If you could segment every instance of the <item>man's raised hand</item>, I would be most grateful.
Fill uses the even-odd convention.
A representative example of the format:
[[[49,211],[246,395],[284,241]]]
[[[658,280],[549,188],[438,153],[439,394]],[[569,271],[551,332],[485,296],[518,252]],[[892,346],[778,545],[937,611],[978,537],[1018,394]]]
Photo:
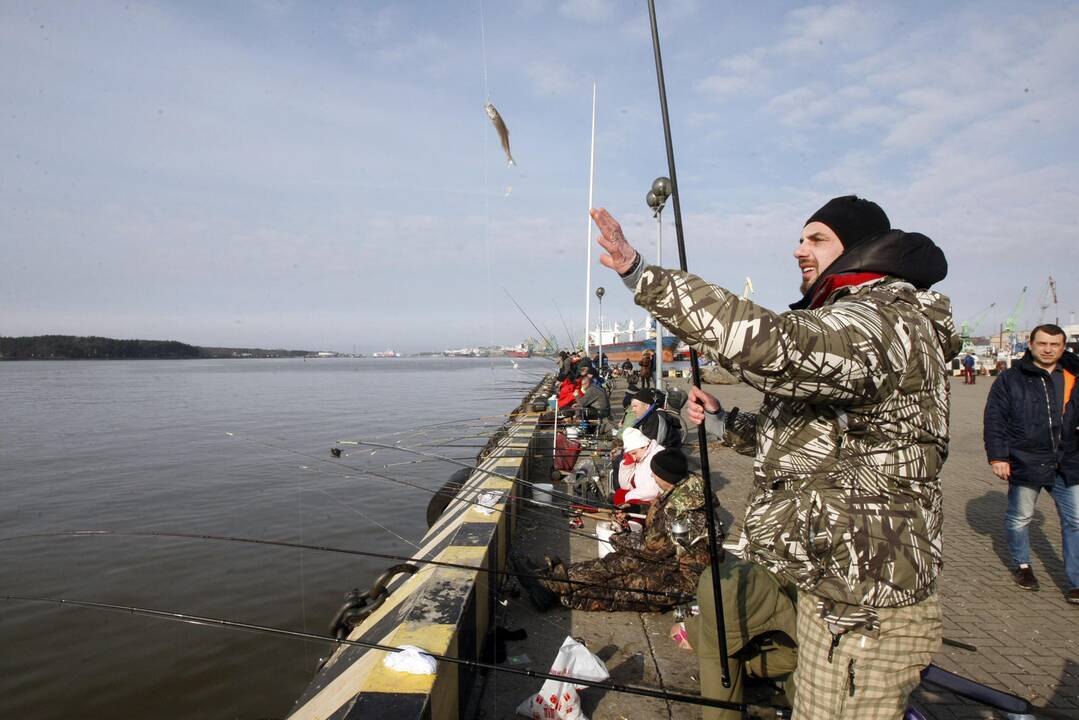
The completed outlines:
[[[605,208],[595,208],[590,211],[591,216],[600,232],[599,243],[606,252],[600,256],[600,263],[624,275],[631,267],[638,254],[636,250],[626,241],[620,225]]]

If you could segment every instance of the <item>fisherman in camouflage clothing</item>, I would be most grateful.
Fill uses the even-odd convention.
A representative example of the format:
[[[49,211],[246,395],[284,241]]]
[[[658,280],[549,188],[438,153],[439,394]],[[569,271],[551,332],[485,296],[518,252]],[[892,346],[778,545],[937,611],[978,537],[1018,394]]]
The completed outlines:
[[[541,581],[567,607],[584,610],[662,612],[695,595],[700,574],[709,564],[703,482],[699,474],[689,474],[685,457],[679,450],[669,449],[655,454],[650,467],[663,493],[652,505],[647,515],[643,532],[626,531],[613,535],[609,540],[615,551],[597,560],[578,562],[565,567],[559,560],[548,560],[548,567]],[[677,521],[683,526],[676,537],[673,526]],[[632,590],[643,590],[671,595],[638,593]],[[564,582],[567,580],[584,583],[580,585]]]
[[[740,536],[729,547],[735,555],[761,565],[799,588],[795,718],[900,718],[908,697],[941,641],[940,607],[935,582],[941,568],[942,502],[939,475],[948,452],[949,362],[960,350],[948,298],[928,289],[946,276],[947,264],[942,252],[927,236],[890,229],[888,217],[875,203],[849,196],[831,200],[806,222],[795,254],[801,273],[803,298],[787,312],[777,314],[690,274],[646,265],[625,239],[617,222],[604,209],[593,210],[606,254],[600,260],[620,273],[638,303],[679,337],[765,394],[758,413],[724,414],[716,398],[695,389],[690,418],[712,415],[710,424],[729,445],[755,457],[754,482]]]

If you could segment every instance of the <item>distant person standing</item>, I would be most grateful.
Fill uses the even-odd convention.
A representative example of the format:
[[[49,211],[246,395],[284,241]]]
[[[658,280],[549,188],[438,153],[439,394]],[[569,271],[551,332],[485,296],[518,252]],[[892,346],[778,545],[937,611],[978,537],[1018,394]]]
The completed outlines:
[[[653,366],[653,361],[651,351],[646,349],[642,353],[639,363],[641,377],[640,384],[642,388],[652,387],[654,383],[652,378]]]
[[[975,372],[974,370],[976,363],[975,359],[972,353],[968,352],[963,359],[962,362],[964,378],[964,384],[975,384]]]
[[[1058,325],[1047,324],[1036,327],[1031,334],[1029,347],[1022,360],[1000,374],[991,388],[984,414],[984,440],[987,455],[993,474],[1009,483],[1008,508],[1005,517],[1007,541],[1013,565],[1012,576],[1020,588],[1037,591],[1040,586],[1030,567],[1029,526],[1039,492],[1045,488],[1054,500],[1060,517],[1064,562],[1069,588],[1065,596],[1069,603],[1079,604],[1079,429],[1079,356],[1064,351],[1066,335]]]

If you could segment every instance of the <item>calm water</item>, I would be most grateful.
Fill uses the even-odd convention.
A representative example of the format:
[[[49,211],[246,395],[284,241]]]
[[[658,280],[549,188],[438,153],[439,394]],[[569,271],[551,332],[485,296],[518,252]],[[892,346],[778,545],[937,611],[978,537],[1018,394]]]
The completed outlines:
[[[408,446],[445,443],[436,453],[474,458],[475,449],[449,445],[483,445],[480,435],[518,404],[527,384],[554,365],[542,359],[523,360],[516,371],[504,360],[430,359],[286,360],[0,363],[0,537],[76,529],[155,530],[224,534],[325,544],[408,555],[424,531],[428,493],[368,478],[346,477],[348,470],[324,462],[335,440],[381,436]],[[0,718],[277,718],[286,715],[328,646],[107,612],[0,601]],[[46,595],[134,605],[323,633],[349,587],[366,587],[387,563],[324,553],[201,541],[93,537],[31,539],[0,542],[0,594]],[[436,489],[456,468],[447,464],[415,463],[386,469],[395,476]],[[417,459],[403,452],[358,450],[341,462],[364,468]],[[423,424],[482,417],[447,429],[406,432]],[[402,538],[374,526],[364,515],[376,518]]]

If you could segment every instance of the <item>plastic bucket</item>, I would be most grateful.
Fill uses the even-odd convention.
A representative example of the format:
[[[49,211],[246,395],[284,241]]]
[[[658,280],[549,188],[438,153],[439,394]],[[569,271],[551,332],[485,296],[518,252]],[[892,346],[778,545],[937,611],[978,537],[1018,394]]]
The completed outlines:
[[[612,523],[605,521],[597,522],[596,529],[596,534],[598,538],[598,557],[602,558],[615,551],[613,547],[608,541],[611,536],[615,533],[615,527]]]
[[[549,483],[537,483],[532,486],[532,499],[541,503],[551,504],[552,500],[553,484]]]

